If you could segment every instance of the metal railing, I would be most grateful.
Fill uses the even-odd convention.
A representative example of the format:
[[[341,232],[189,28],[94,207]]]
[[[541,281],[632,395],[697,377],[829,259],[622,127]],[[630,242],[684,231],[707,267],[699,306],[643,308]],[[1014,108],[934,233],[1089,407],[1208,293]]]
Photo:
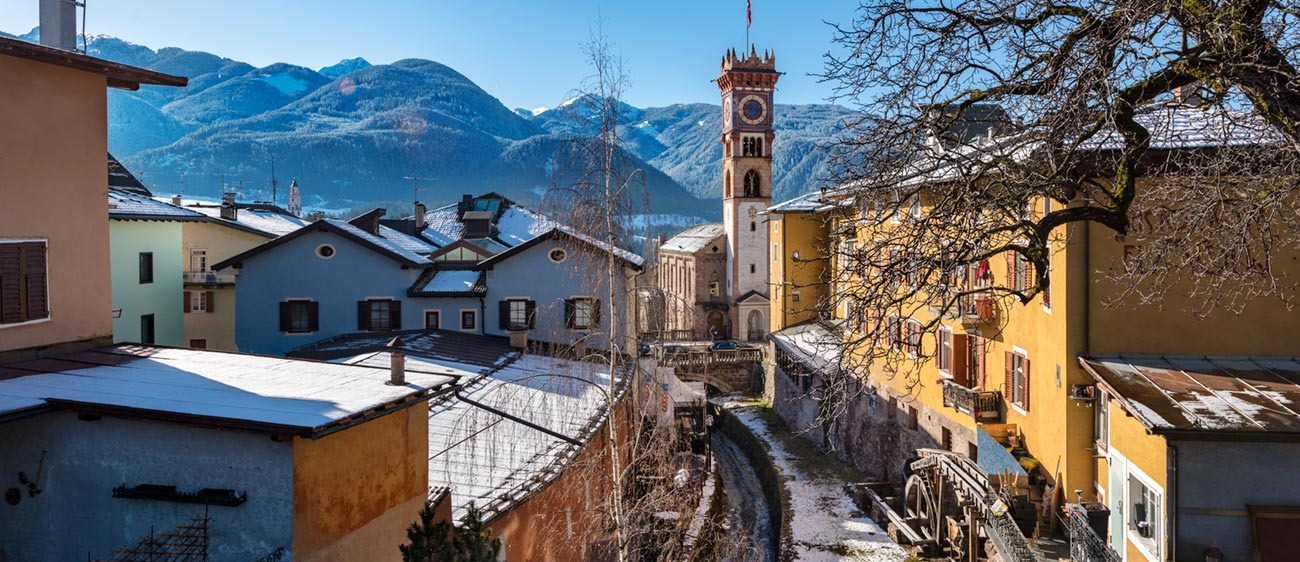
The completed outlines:
[[[942,384],[944,406],[953,408],[960,412],[968,414],[980,422],[998,422],[1001,418],[1001,406],[1002,396],[1000,391],[978,391],[964,387],[952,381],[944,380]]]
[[[1067,515],[1066,520],[1070,536],[1070,546],[1071,560],[1077,562],[1121,562],[1121,557],[1110,548],[1104,539],[1097,534],[1091,524],[1088,511],[1082,506],[1078,504],[1070,504],[1067,508]]]
[[[232,284],[236,281],[234,273],[206,271],[188,271],[183,274],[184,282],[192,284]]]

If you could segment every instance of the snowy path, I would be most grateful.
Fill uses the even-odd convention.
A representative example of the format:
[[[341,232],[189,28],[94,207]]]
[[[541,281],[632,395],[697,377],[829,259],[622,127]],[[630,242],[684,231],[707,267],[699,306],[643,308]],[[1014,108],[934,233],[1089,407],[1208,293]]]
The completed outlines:
[[[772,562],[776,560],[775,547],[768,504],[762,490],[762,485],[745,455],[733,442],[720,432],[712,432],[711,439],[719,474],[729,505],[729,521],[728,545],[722,551],[721,562]]]
[[[793,514],[790,523],[797,560],[808,562],[833,561],[874,562],[898,562],[908,558],[905,550],[890,540],[883,529],[863,514],[844,490],[847,481],[822,472],[812,473],[800,467],[811,461],[826,464],[827,458],[807,459],[791,453],[760,414],[758,407],[738,401],[726,401],[721,404],[769,446],[770,455],[785,478],[785,486],[790,493]]]

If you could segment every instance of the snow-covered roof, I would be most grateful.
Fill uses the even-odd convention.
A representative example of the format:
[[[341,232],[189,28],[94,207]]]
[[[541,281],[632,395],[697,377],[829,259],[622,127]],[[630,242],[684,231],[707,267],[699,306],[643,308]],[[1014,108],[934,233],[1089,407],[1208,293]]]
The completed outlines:
[[[566,436],[579,440],[581,447],[460,400],[450,400],[431,407],[429,415],[429,485],[434,488],[446,486],[452,489],[454,518],[462,517],[471,501],[482,510],[488,522],[560,476],[565,466],[572,462],[605,422],[606,394],[610,381],[607,366],[599,363],[580,362],[525,353],[514,361],[466,385],[461,394],[474,401],[504,411]]]
[[[1181,431],[1212,431],[1242,433],[1300,433],[1300,367],[1300,359],[1289,357],[1221,357],[1133,355],[1109,355],[1081,358],[1081,363],[1100,383],[1114,394],[1124,408],[1154,432]]]
[[[723,235],[725,232],[723,223],[707,223],[690,227],[673,237],[660,246],[659,251],[693,253],[703,249]]]
[[[271,430],[316,431],[358,415],[426,395],[429,390],[455,381],[453,377],[408,371],[405,386],[389,386],[389,369],[333,364],[297,359],[200,350],[123,345],[0,366],[0,414],[62,402],[129,412],[144,418],[156,416],[182,420],[192,418],[211,424]]]
[[[433,246],[416,238],[385,227],[380,227],[380,235],[374,235],[345,221],[333,219],[324,219],[331,226],[390,252],[394,253],[411,262],[418,264],[428,264],[432,263],[423,255],[437,250]],[[418,248],[428,248],[423,251]]]
[[[205,215],[220,223],[232,223],[275,237],[286,235],[308,224],[312,221],[295,216],[262,209],[239,208],[236,212],[236,220],[232,221],[221,218],[220,206],[204,205],[187,208]]]
[[[501,215],[496,224],[498,231],[498,238],[507,245],[513,246],[527,241],[550,230],[556,223],[548,218],[518,205],[510,205]]]
[[[449,242],[463,238],[464,225],[458,219],[458,213],[457,204],[452,204],[427,211],[425,216],[426,230],[427,235],[440,236]]]
[[[485,274],[483,271],[469,270],[430,270],[422,275],[412,287],[411,293],[421,296],[463,296],[469,294],[486,294]]]
[[[188,209],[153,199],[146,196],[115,188],[108,188],[109,217],[115,219],[132,219],[141,220],[145,219],[162,220],[202,220],[204,216]]]
[[[833,328],[832,321],[817,321],[799,324],[768,335],[779,349],[813,373],[822,374],[834,373],[838,368],[843,343]]]
[[[823,193],[819,190],[817,190],[774,205],[768,208],[768,211],[776,213],[787,212],[814,211],[830,203],[825,200]]]
[[[1133,119],[1151,132],[1150,148],[1156,150],[1229,146],[1243,146],[1275,143],[1283,140],[1281,135],[1259,115],[1219,107],[1203,108],[1172,104],[1158,104],[1141,108]],[[1118,134],[1112,129],[1107,129],[1082,144],[1082,148],[1113,150],[1122,148],[1123,144]]]

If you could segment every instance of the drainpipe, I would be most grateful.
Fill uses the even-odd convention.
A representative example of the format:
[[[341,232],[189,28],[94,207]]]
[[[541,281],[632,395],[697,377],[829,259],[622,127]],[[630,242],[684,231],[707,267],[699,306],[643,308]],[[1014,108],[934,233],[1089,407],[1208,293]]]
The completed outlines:
[[[480,303],[479,326],[481,335],[486,335],[486,310],[485,297],[481,296],[479,297]]]
[[[1177,540],[1176,539],[1179,526],[1180,515],[1179,508],[1179,498],[1181,491],[1179,484],[1179,451],[1177,445],[1166,438],[1167,452],[1167,482],[1172,484],[1172,491],[1167,494],[1169,498],[1169,508],[1171,515],[1169,519],[1169,527],[1166,538],[1167,548],[1164,560],[1175,560]]]

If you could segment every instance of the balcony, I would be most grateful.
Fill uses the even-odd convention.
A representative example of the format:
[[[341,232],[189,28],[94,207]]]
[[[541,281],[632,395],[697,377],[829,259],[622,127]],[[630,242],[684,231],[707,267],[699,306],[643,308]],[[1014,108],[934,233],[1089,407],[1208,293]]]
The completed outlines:
[[[977,328],[982,325],[996,324],[999,316],[999,307],[995,299],[987,295],[967,295],[960,297],[958,304],[958,315],[964,327],[969,328]]]
[[[200,271],[183,272],[183,277],[185,285],[203,285],[208,286],[231,285],[235,284],[235,274],[226,272]]]
[[[942,381],[944,406],[951,407],[960,412],[971,415],[978,423],[996,423],[1001,421],[1001,391],[979,391],[967,388],[948,380]]]

